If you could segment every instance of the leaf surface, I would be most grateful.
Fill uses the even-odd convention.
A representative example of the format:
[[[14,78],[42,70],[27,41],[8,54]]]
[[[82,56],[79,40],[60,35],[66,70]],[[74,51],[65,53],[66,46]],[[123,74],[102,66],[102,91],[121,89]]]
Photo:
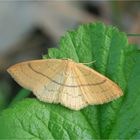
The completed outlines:
[[[49,104],[40,102],[34,99],[27,99],[2,112],[0,118],[0,138],[26,138],[46,140],[47,139],[70,139],[74,140],[81,139],[97,139],[106,138],[104,139],[113,138],[120,138],[125,139],[140,138],[140,108],[139,110],[140,102],[140,85],[139,87],[140,79],[140,53],[136,45],[128,44],[127,37],[124,33],[120,32],[117,28],[110,26],[106,26],[101,23],[96,23],[94,24],[90,24],[82,25],[76,30],[68,32],[60,40],[59,44],[60,48],[55,48],[49,49],[48,54],[43,58],[70,58],[77,62],[90,62],[96,60],[96,63],[88,65],[90,67],[94,69],[104,75],[108,77],[115,82],[121,87],[124,92],[124,96],[120,98],[109,103],[103,105],[89,106],[79,111],[73,111],[59,105]]]

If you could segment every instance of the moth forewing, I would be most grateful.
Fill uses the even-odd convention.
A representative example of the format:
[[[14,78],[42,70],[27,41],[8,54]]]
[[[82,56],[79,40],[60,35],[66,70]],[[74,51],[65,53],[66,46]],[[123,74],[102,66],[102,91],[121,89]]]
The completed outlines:
[[[59,103],[71,109],[76,110],[82,109],[84,107],[88,105],[102,104],[106,102],[108,102],[119,97],[123,94],[122,90],[112,81],[111,80],[92,69],[82,64],[77,63],[69,59],[48,59],[46,60],[37,60],[29,61],[17,64],[9,68],[8,71],[13,78],[23,87],[32,90],[33,92],[39,100],[46,102],[53,103]]]

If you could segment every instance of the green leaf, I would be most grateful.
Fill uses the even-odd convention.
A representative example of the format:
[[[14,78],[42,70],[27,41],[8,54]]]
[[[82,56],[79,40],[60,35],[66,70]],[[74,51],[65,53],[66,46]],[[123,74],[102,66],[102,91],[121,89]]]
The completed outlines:
[[[129,80],[128,81],[128,85],[126,89],[126,93],[128,93],[125,95],[123,104],[121,106],[120,110],[117,115],[116,120],[116,121],[110,134],[109,138],[113,138],[119,136],[119,138],[139,139],[140,139],[140,103],[140,85],[139,87],[140,81],[140,75],[138,74],[140,71],[140,53],[139,56],[137,58],[133,71],[130,76]]]
[[[29,96],[31,92],[29,90],[25,89],[21,89],[17,95],[15,97],[10,104],[10,106],[18,102],[19,101],[20,101]]]
[[[0,139],[8,139],[8,140],[12,139],[16,140],[23,139],[44,140],[57,139],[65,139],[63,140],[70,139],[74,139],[76,140],[87,139],[87,140],[95,138],[94,133],[93,135],[92,129],[85,117],[80,111],[72,111],[64,107],[58,105],[43,103],[34,99],[27,99],[23,101],[22,101],[9,109],[3,112],[0,117]]]
[[[96,63],[88,65],[104,75],[105,75],[115,82],[121,87],[124,92],[124,96],[120,98],[109,103],[103,105],[89,106],[85,108],[80,111],[73,111],[65,108],[60,105],[49,104],[40,102],[36,100],[29,100],[22,101],[10,108],[2,112],[0,119],[0,139],[8,138],[7,139],[15,138],[13,139],[26,138],[39,139],[43,140],[50,139],[71,139],[75,140],[80,139],[99,139],[103,138],[108,139],[117,139],[115,138],[125,139],[140,138],[140,108],[139,110],[140,102],[140,89],[139,85],[140,81],[140,53],[136,45],[132,45],[128,44],[127,37],[125,33],[120,32],[117,28],[110,26],[106,26],[101,23],[97,23],[91,24],[82,25],[76,30],[66,33],[66,35],[61,38],[59,44],[60,48],[53,48],[48,50],[48,54],[42,58],[70,58],[77,62],[90,62],[96,60]]]

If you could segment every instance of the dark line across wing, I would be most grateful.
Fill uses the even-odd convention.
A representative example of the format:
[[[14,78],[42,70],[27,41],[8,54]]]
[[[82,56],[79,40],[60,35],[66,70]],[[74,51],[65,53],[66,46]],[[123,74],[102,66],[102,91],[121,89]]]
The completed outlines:
[[[30,63],[27,63],[28,67],[33,71],[38,74],[43,76],[44,77],[48,78],[49,80],[59,85],[67,87],[74,87],[72,88],[83,86],[94,86],[102,84],[106,82],[106,79],[103,80],[103,81],[96,83],[87,84],[75,85],[68,85],[60,83],[52,79],[48,76],[36,70],[32,67]]]

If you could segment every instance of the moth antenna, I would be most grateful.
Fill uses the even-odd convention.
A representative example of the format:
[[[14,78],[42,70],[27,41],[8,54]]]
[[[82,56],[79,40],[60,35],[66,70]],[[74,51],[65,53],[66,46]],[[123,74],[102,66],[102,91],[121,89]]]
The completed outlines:
[[[91,64],[96,63],[96,60],[94,60],[94,61],[82,63],[80,64]]]

